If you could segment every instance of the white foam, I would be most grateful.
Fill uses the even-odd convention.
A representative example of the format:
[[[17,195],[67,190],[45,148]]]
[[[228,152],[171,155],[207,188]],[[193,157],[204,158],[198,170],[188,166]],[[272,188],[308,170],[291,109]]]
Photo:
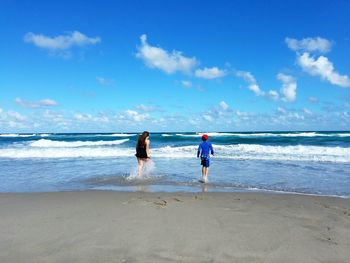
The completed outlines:
[[[224,156],[236,159],[248,159],[271,160],[280,160],[303,161],[318,161],[341,162],[350,162],[350,148],[340,147],[305,146],[301,145],[293,146],[272,146],[249,144],[237,144],[239,145],[218,146],[214,146],[218,151],[222,151]]]
[[[168,137],[175,136],[173,134],[161,134],[162,137]]]
[[[116,140],[110,141],[75,141],[71,142],[65,141],[54,141],[45,139],[41,139],[28,144],[32,147],[51,148],[73,147],[92,146],[114,145],[118,145],[123,143],[129,141],[129,139]]]
[[[324,134],[313,132],[309,132],[291,133],[273,133],[264,132],[260,133],[231,133],[232,136],[245,137],[308,137],[327,136],[333,136],[335,135],[329,134]]]
[[[198,133],[198,136],[203,136],[201,135],[207,134],[208,136],[212,136],[216,137],[221,136],[233,136],[236,134],[234,133],[215,132],[209,132],[207,133]]]
[[[215,152],[215,157],[231,159],[262,160],[279,160],[302,161],[341,162],[339,163],[350,162],[350,148],[338,147],[305,146],[300,145],[298,146],[270,146],[251,144],[240,144],[236,145],[213,145]],[[197,151],[198,146],[191,146],[173,147],[168,146],[155,149],[150,153],[156,157],[169,158],[193,158]]]
[[[282,161],[308,161],[323,162],[346,163],[350,163],[350,148],[342,147],[306,146],[301,145],[293,146],[271,146],[251,144],[239,144],[235,145],[213,145],[215,152],[214,158],[242,160],[259,160]],[[44,140],[49,142],[42,142],[41,146],[17,148],[9,148],[1,149],[0,153],[0,157],[13,158],[72,158],[81,157],[92,158],[115,157],[134,157],[135,151],[133,147],[124,148],[112,147],[104,147],[105,144],[99,147],[95,147],[97,142],[64,142],[66,147],[59,143],[56,147],[50,140]],[[198,145],[189,145],[191,146],[171,147],[169,146],[157,148],[150,148],[151,156],[157,158],[168,158],[172,159],[183,158],[196,158]],[[113,141],[110,143],[120,144],[122,140],[117,141]],[[77,143],[86,143],[83,145],[77,145]],[[92,145],[86,145],[88,143],[96,143]]]
[[[114,134],[104,135],[102,136],[106,136],[121,137],[129,137],[136,136],[136,134],[130,134],[120,133],[116,133]]]
[[[209,133],[204,133],[188,134],[182,134],[180,133],[176,134],[177,136],[188,137],[200,137],[205,134],[208,134],[206,135],[215,137],[222,136],[234,136],[237,134],[233,133],[216,132],[207,132]]]
[[[16,148],[8,149],[2,149],[0,152],[0,157],[13,158],[80,158],[92,158],[115,157],[126,157],[133,156],[135,151],[134,149],[127,150],[104,148],[92,148],[88,147],[86,148],[40,148],[14,149]]]
[[[0,134],[0,137],[29,137],[36,136],[36,134]]]
[[[184,134],[178,133],[177,136],[188,137],[199,137],[203,135],[204,134],[208,134],[206,135],[215,137],[224,136],[228,136],[249,137],[332,137],[336,136],[341,137],[350,137],[350,133],[329,133],[307,132],[302,132],[280,133],[264,132],[258,133],[260,132],[252,133],[238,133],[234,132],[230,133],[224,132],[210,132],[208,133]]]
[[[144,162],[140,176],[138,174],[138,168],[137,166],[132,168],[129,175],[125,179],[129,181],[136,180],[142,180],[149,179],[153,177],[152,173],[155,169],[156,168],[155,164],[152,159],[150,159],[146,162]]]
[[[350,137],[350,133],[340,133],[336,134],[336,136],[343,137]]]
[[[200,135],[198,134],[176,134],[176,136],[189,137],[200,137]]]

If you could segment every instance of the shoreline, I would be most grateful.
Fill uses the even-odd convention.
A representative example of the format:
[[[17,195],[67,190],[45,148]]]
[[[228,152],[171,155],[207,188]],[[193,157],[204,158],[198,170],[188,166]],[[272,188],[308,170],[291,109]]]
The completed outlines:
[[[94,192],[121,193],[131,193],[160,194],[196,194],[246,194],[269,195],[284,195],[312,197],[337,198],[341,199],[350,200],[350,196],[340,195],[333,195],[308,193],[280,191],[280,190],[253,189],[240,189],[228,191],[222,190],[216,191],[212,191],[208,190],[203,192],[203,188],[207,185],[203,185],[201,190],[186,191],[182,190],[167,191],[129,190],[114,190],[109,188],[93,189],[85,189],[77,190],[79,189],[70,190],[49,191],[15,192],[0,192],[0,199],[2,195],[21,195],[42,194],[65,193],[71,193]]]
[[[44,193],[0,193],[0,262],[168,262],[345,262],[350,258],[350,200],[336,197],[315,196],[292,194],[237,192],[175,193],[123,192],[93,190],[89,191],[48,192]]]

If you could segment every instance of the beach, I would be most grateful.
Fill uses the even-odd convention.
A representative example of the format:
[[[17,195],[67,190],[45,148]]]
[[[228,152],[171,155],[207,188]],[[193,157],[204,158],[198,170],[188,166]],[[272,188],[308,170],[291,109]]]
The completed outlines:
[[[115,192],[111,191],[75,191],[69,192],[34,193],[0,193],[0,262],[190,262],[348,262],[350,255],[350,200],[345,198],[270,193],[181,193]]]

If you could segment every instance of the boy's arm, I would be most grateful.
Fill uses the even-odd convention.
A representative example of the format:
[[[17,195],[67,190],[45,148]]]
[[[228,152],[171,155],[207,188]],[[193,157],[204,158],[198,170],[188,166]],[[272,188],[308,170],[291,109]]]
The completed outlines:
[[[199,158],[200,153],[201,149],[201,145],[199,145],[197,152],[197,158]]]
[[[210,146],[211,154],[214,155],[214,151],[211,143]]]

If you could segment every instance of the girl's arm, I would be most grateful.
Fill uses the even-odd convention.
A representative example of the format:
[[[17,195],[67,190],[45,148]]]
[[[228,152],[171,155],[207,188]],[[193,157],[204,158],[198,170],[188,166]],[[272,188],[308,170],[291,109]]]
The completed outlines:
[[[149,141],[150,140],[146,139],[145,144],[147,156],[147,158],[150,158]]]

